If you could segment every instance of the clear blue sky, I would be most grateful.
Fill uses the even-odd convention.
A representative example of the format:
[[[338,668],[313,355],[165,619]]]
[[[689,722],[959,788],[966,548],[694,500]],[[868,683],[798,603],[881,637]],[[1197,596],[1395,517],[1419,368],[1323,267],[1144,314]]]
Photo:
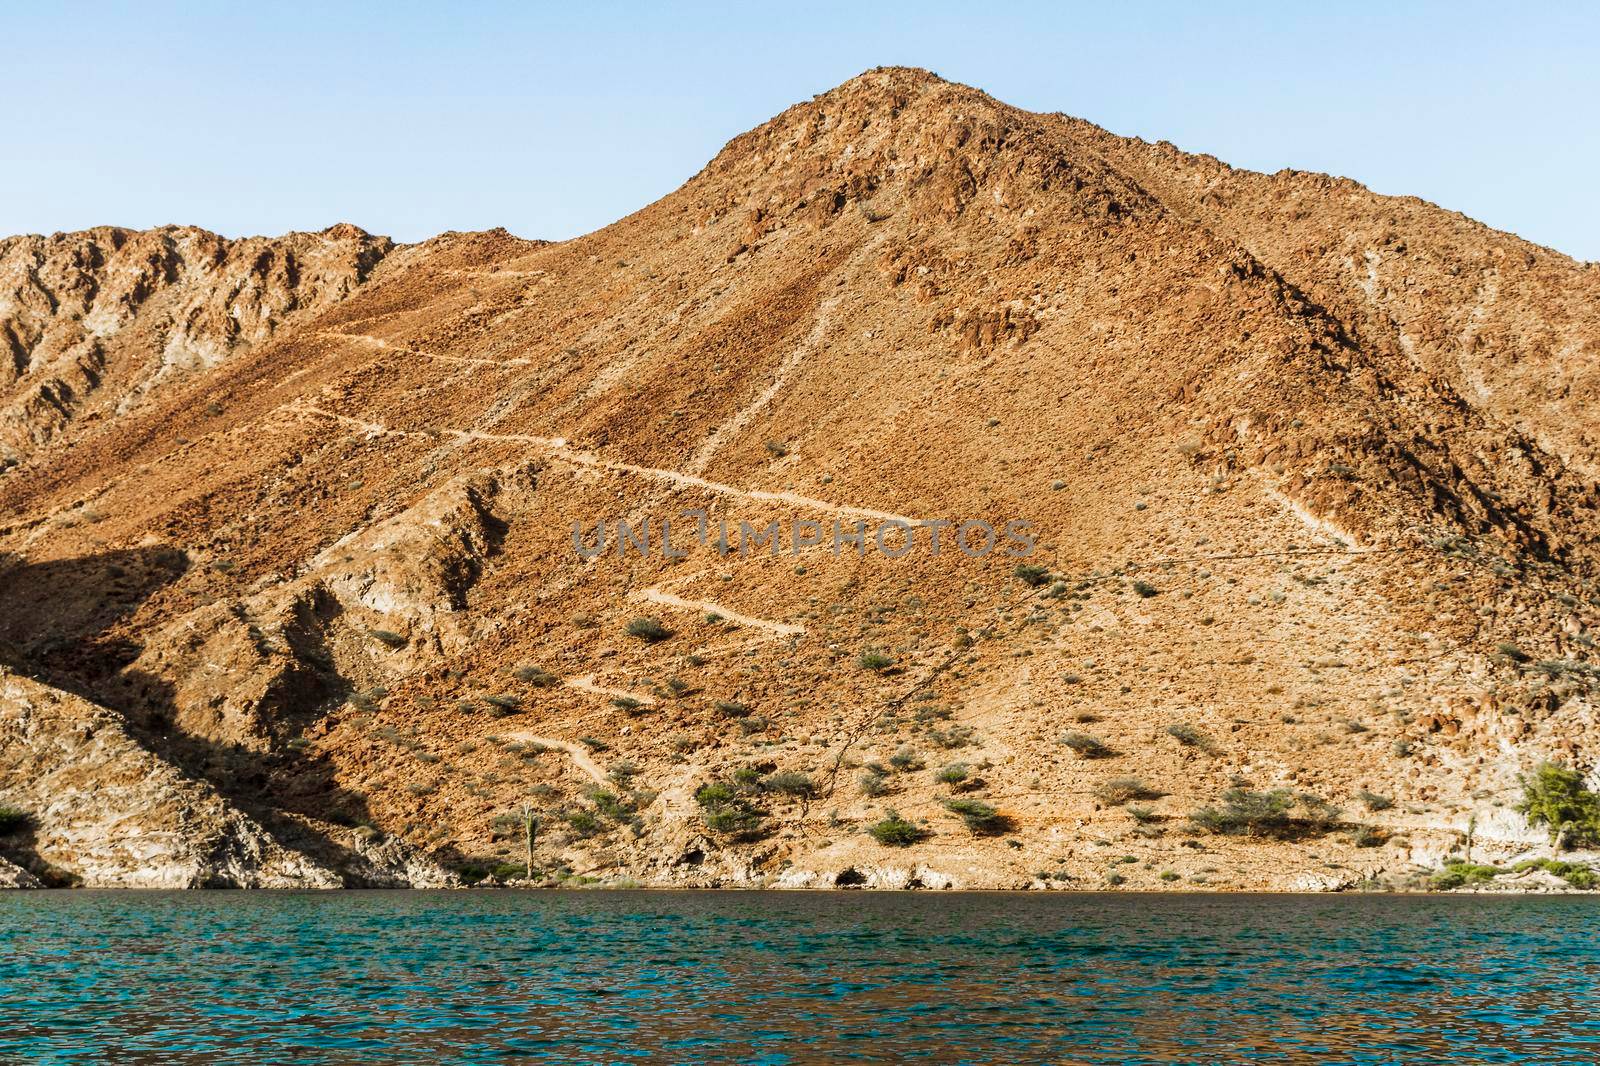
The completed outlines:
[[[739,132],[876,64],[919,65],[1028,109],[1073,113],[1122,134],[1165,140],[1253,169],[1301,168],[1351,176],[1384,193],[1415,194],[1583,259],[1600,259],[1600,5],[1398,4],[1285,5],[1276,4],[1016,4],[995,12],[980,3],[833,4],[806,0],[764,14],[752,5],[565,5],[281,4],[7,4],[0,17],[5,128],[0,137],[0,234],[181,221],[235,235],[319,228],[340,220],[411,241],[445,230],[503,226],[524,237],[563,238],[597,228],[672,190]]]

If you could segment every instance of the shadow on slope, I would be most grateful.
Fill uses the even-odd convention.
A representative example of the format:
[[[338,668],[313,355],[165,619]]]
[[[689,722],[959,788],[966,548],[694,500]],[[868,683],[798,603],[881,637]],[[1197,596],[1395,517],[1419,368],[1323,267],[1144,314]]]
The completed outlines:
[[[365,797],[338,786],[332,761],[282,745],[265,752],[195,736],[173,727],[178,717],[171,680],[129,667],[143,650],[121,623],[189,569],[185,553],[167,548],[119,549],[83,558],[29,562],[15,555],[0,556],[0,661],[15,671],[118,712],[129,734],[148,750],[210,786],[272,833],[283,846],[304,852],[345,875],[352,884],[367,883],[370,863],[314,823],[356,826],[370,821]],[[43,879],[50,879],[32,863],[23,863]],[[328,695],[320,686],[306,698]],[[306,708],[282,708],[300,714]]]

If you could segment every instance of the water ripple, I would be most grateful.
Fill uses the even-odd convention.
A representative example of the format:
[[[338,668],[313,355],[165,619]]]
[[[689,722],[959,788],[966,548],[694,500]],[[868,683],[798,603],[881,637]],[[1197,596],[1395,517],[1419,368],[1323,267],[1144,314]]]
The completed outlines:
[[[275,1063],[566,1062],[794,1063],[863,1061],[1146,1063],[1594,1063],[1600,1060],[1600,907],[1593,898],[1136,896],[970,894],[582,893],[29,893],[0,895],[0,1061],[66,1062],[89,1059]]]

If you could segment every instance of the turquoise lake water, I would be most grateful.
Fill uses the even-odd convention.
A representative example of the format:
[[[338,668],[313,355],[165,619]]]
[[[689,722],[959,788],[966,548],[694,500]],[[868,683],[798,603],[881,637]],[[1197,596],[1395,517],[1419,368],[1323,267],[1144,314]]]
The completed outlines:
[[[1450,897],[945,893],[387,892],[275,893],[125,893],[0,892],[0,1061],[333,1062],[817,1063],[858,1061],[1143,1063],[1147,1062],[1600,1063],[1600,901],[1592,897]]]

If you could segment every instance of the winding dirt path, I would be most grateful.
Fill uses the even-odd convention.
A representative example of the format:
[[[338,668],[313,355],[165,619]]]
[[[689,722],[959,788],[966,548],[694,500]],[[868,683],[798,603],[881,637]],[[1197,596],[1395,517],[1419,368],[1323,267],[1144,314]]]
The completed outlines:
[[[592,757],[588,750],[580,744],[573,742],[521,732],[499,734],[503,737],[521,742],[538,744],[551,749],[558,749],[567,753],[572,759],[577,768],[601,786],[610,787],[611,783],[605,771]]]
[[[779,636],[794,636],[803,634],[805,630],[803,626],[753,617],[733,610],[711,601],[691,600],[652,588],[630,593],[628,599],[714,614],[738,625],[764,630]]]
[[[657,701],[652,697],[620,688],[607,687],[596,683],[594,674],[570,677],[563,682],[564,686],[586,693],[613,698],[624,698],[633,700],[645,706],[655,706]]]
[[[290,404],[283,410],[335,420],[374,436],[382,435],[423,438],[436,441],[444,437],[466,442],[505,443],[541,448],[551,459],[581,468],[627,474],[663,481],[679,488],[697,489],[724,496],[756,502],[787,504],[844,518],[902,522],[911,525],[919,524],[923,519],[873,509],[848,506],[785,491],[747,490],[683,472],[603,459],[591,453],[573,450],[565,439],[523,434],[504,434],[461,429],[410,430],[398,429],[339,414],[311,404]]]

